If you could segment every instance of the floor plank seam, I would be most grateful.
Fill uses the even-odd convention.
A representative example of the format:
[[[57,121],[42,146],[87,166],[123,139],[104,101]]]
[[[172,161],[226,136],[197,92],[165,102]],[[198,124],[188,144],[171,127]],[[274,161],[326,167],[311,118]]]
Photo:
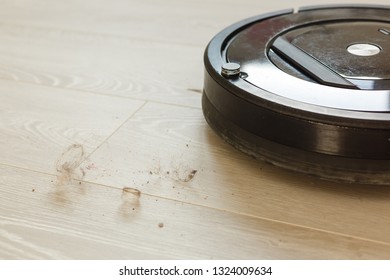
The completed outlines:
[[[147,101],[149,103],[153,104],[157,104],[169,106],[173,106],[183,108],[192,109],[201,110],[201,103],[199,103],[199,107],[192,106],[188,105],[174,104],[175,103],[164,102],[152,100],[144,100]]]
[[[351,235],[346,234],[334,231],[330,231],[322,229],[287,222],[279,220],[272,219],[260,216],[257,216],[240,212],[236,212],[221,208],[212,207],[207,205],[199,204],[190,202],[157,195],[142,192],[142,195],[145,196],[158,199],[162,199],[168,201],[177,202],[198,207],[202,207],[208,209],[232,214],[245,217],[252,218],[258,220],[279,224],[312,231],[319,232],[323,233],[357,240],[367,242],[378,244],[386,246],[390,246],[390,242],[387,242]],[[48,173],[36,170],[29,169],[17,166],[0,163],[0,165],[13,168],[31,172],[56,178],[57,174]],[[116,190],[122,191],[120,188],[110,185],[103,184],[81,179],[73,178],[75,180],[79,181],[83,183]]]
[[[323,233],[339,236],[346,238],[351,238],[357,240],[369,242],[377,244],[381,244],[386,246],[390,246],[390,242],[385,242],[383,241],[370,239],[352,235],[344,234],[339,232],[326,230],[287,222],[264,217],[260,216],[257,216],[240,212],[236,212],[221,208],[212,207],[208,205],[194,203],[182,200],[174,199],[169,197],[163,196],[142,192],[142,195],[145,196],[154,198],[159,199],[163,199],[169,201],[182,203],[186,205],[190,205],[198,207],[202,207],[208,209],[232,214],[236,215],[255,219],[289,226]],[[107,188],[114,189],[119,191],[123,191],[119,188],[111,185],[102,184],[86,180],[82,180],[83,183],[94,185]]]
[[[148,104],[148,101],[144,101],[144,103],[136,110],[125,120],[109,135],[98,145],[97,146],[90,154],[86,156],[84,160],[80,162],[79,166],[75,167],[77,168],[86,161],[89,160],[92,155],[103,145],[120,129],[131,119],[141,110],[145,107],[146,104]]]
[[[6,167],[8,167],[25,171],[27,171],[40,174],[43,175],[52,176],[56,176],[56,173],[50,173],[38,170],[33,169],[20,166],[4,163],[0,162],[0,169],[1,167],[1,166]]]
[[[41,84],[24,81],[12,79],[8,79],[1,77],[0,76],[0,80],[9,81],[16,83],[20,83],[22,84],[29,85],[37,87],[44,87],[52,89],[65,90],[63,91],[79,92],[83,93],[96,95],[108,97],[119,98],[132,100],[137,101],[147,101],[149,100],[127,96],[112,94],[102,93],[100,92],[90,91],[82,89],[73,88],[63,87],[54,86],[46,84]]]
[[[196,109],[200,109],[200,105],[199,103],[199,107],[188,105],[175,104],[173,103],[159,101],[147,99],[143,99],[129,96],[125,96],[121,95],[104,93],[94,91],[90,91],[82,89],[73,88],[61,87],[44,84],[39,84],[11,79],[7,79],[0,76],[0,80],[9,81],[15,83],[19,83],[27,85],[29,85],[37,87],[46,87],[51,89],[66,90],[66,91],[79,92],[87,94],[91,94],[100,96],[116,98],[120,98],[128,100],[141,101],[158,104],[181,107],[186,108]],[[189,91],[184,89],[183,89],[183,91]]]
[[[76,34],[93,36],[100,37],[108,37],[114,39],[123,40],[130,41],[128,40],[149,43],[156,43],[164,45],[174,45],[186,47],[190,47],[205,48],[205,45],[201,44],[180,43],[179,41],[162,41],[148,38],[138,37],[134,37],[119,35],[115,35],[107,33],[101,33],[94,31],[86,31],[75,29],[60,28],[56,28],[39,25],[27,25],[20,23],[5,21],[0,21],[0,25],[4,25],[13,26],[21,28],[27,28],[46,31],[56,31],[68,33],[72,33]],[[212,40],[211,36],[209,39]]]

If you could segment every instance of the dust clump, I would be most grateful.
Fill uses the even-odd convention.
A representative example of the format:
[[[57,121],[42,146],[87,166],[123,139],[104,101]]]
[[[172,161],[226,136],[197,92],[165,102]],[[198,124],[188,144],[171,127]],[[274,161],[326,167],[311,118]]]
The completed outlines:
[[[164,223],[160,222],[158,225],[159,228],[163,228],[164,227]]]
[[[151,171],[150,169],[150,175],[161,175],[161,163],[159,159],[153,159],[154,163],[155,161],[154,165],[155,165],[152,169]]]
[[[74,194],[78,194],[85,195],[85,188],[81,186],[81,181],[85,175],[85,170],[79,167],[81,163],[85,160],[85,153],[83,145],[77,144],[72,144],[64,151],[58,159],[56,163],[56,167],[57,175],[55,179],[51,180],[55,187],[55,189],[50,194],[50,199],[54,205],[68,206],[75,198]],[[77,185],[77,188],[72,188]]]
[[[64,186],[70,184],[75,179],[81,180],[85,175],[85,171],[78,166],[85,160],[85,152],[83,146],[79,144],[72,144],[63,152],[57,161],[56,166],[57,176],[55,184],[57,186]]]
[[[175,169],[173,172],[173,178],[175,181],[186,182],[184,183],[192,181],[198,171],[199,170],[191,169],[182,170],[178,169]]]
[[[199,170],[192,168],[182,161],[172,160],[170,164],[170,167],[168,172],[166,173],[171,180],[178,182],[186,183],[192,181]]]
[[[186,182],[190,181],[194,178],[195,174],[199,171],[194,169],[192,170],[188,173],[188,174],[186,178]]]

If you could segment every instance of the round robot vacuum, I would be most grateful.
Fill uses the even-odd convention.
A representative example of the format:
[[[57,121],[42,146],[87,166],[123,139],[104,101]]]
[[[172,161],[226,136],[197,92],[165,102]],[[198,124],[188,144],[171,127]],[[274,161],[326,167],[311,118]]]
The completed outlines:
[[[258,16],[241,21],[223,30],[213,38],[207,47],[204,56],[205,76],[202,106],[205,118],[214,131],[229,143],[244,153],[281,167],[335,181],[370,184],[390,184],[390,7],[378,6],[304,7],[298,10],[286,10]]]

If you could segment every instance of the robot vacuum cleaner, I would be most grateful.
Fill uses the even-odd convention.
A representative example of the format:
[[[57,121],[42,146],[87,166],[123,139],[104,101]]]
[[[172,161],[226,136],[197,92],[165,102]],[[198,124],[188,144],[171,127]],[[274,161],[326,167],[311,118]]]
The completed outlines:
[[[258,16],[241,21],[224,29],[211,40],[204,53],[205,75],[202,108],[206,120],[216,133],[239,150],[254,157],[281,167],[335,181],[370,184],[390,184],[390,7],[371,6],[325,6],[305,7],[298,10],[286,10]]]

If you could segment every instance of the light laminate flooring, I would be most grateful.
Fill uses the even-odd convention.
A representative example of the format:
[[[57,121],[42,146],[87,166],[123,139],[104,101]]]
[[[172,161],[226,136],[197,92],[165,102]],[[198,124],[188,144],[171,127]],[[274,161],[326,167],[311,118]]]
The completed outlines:
[[[213,0],[202,2],[193,0],[97,1],[1,0],[0,14],[0,259],[390,259],[390,188],[383,186],[366,186],[339,184],[289,172],[255,160],[237,151],[217,137],[204,120],[201,109],[201,97],[203,78],[203,51],[211,37],[231,23],[261,13],[313,4],[331,4],[339,1],[227,1]]]

